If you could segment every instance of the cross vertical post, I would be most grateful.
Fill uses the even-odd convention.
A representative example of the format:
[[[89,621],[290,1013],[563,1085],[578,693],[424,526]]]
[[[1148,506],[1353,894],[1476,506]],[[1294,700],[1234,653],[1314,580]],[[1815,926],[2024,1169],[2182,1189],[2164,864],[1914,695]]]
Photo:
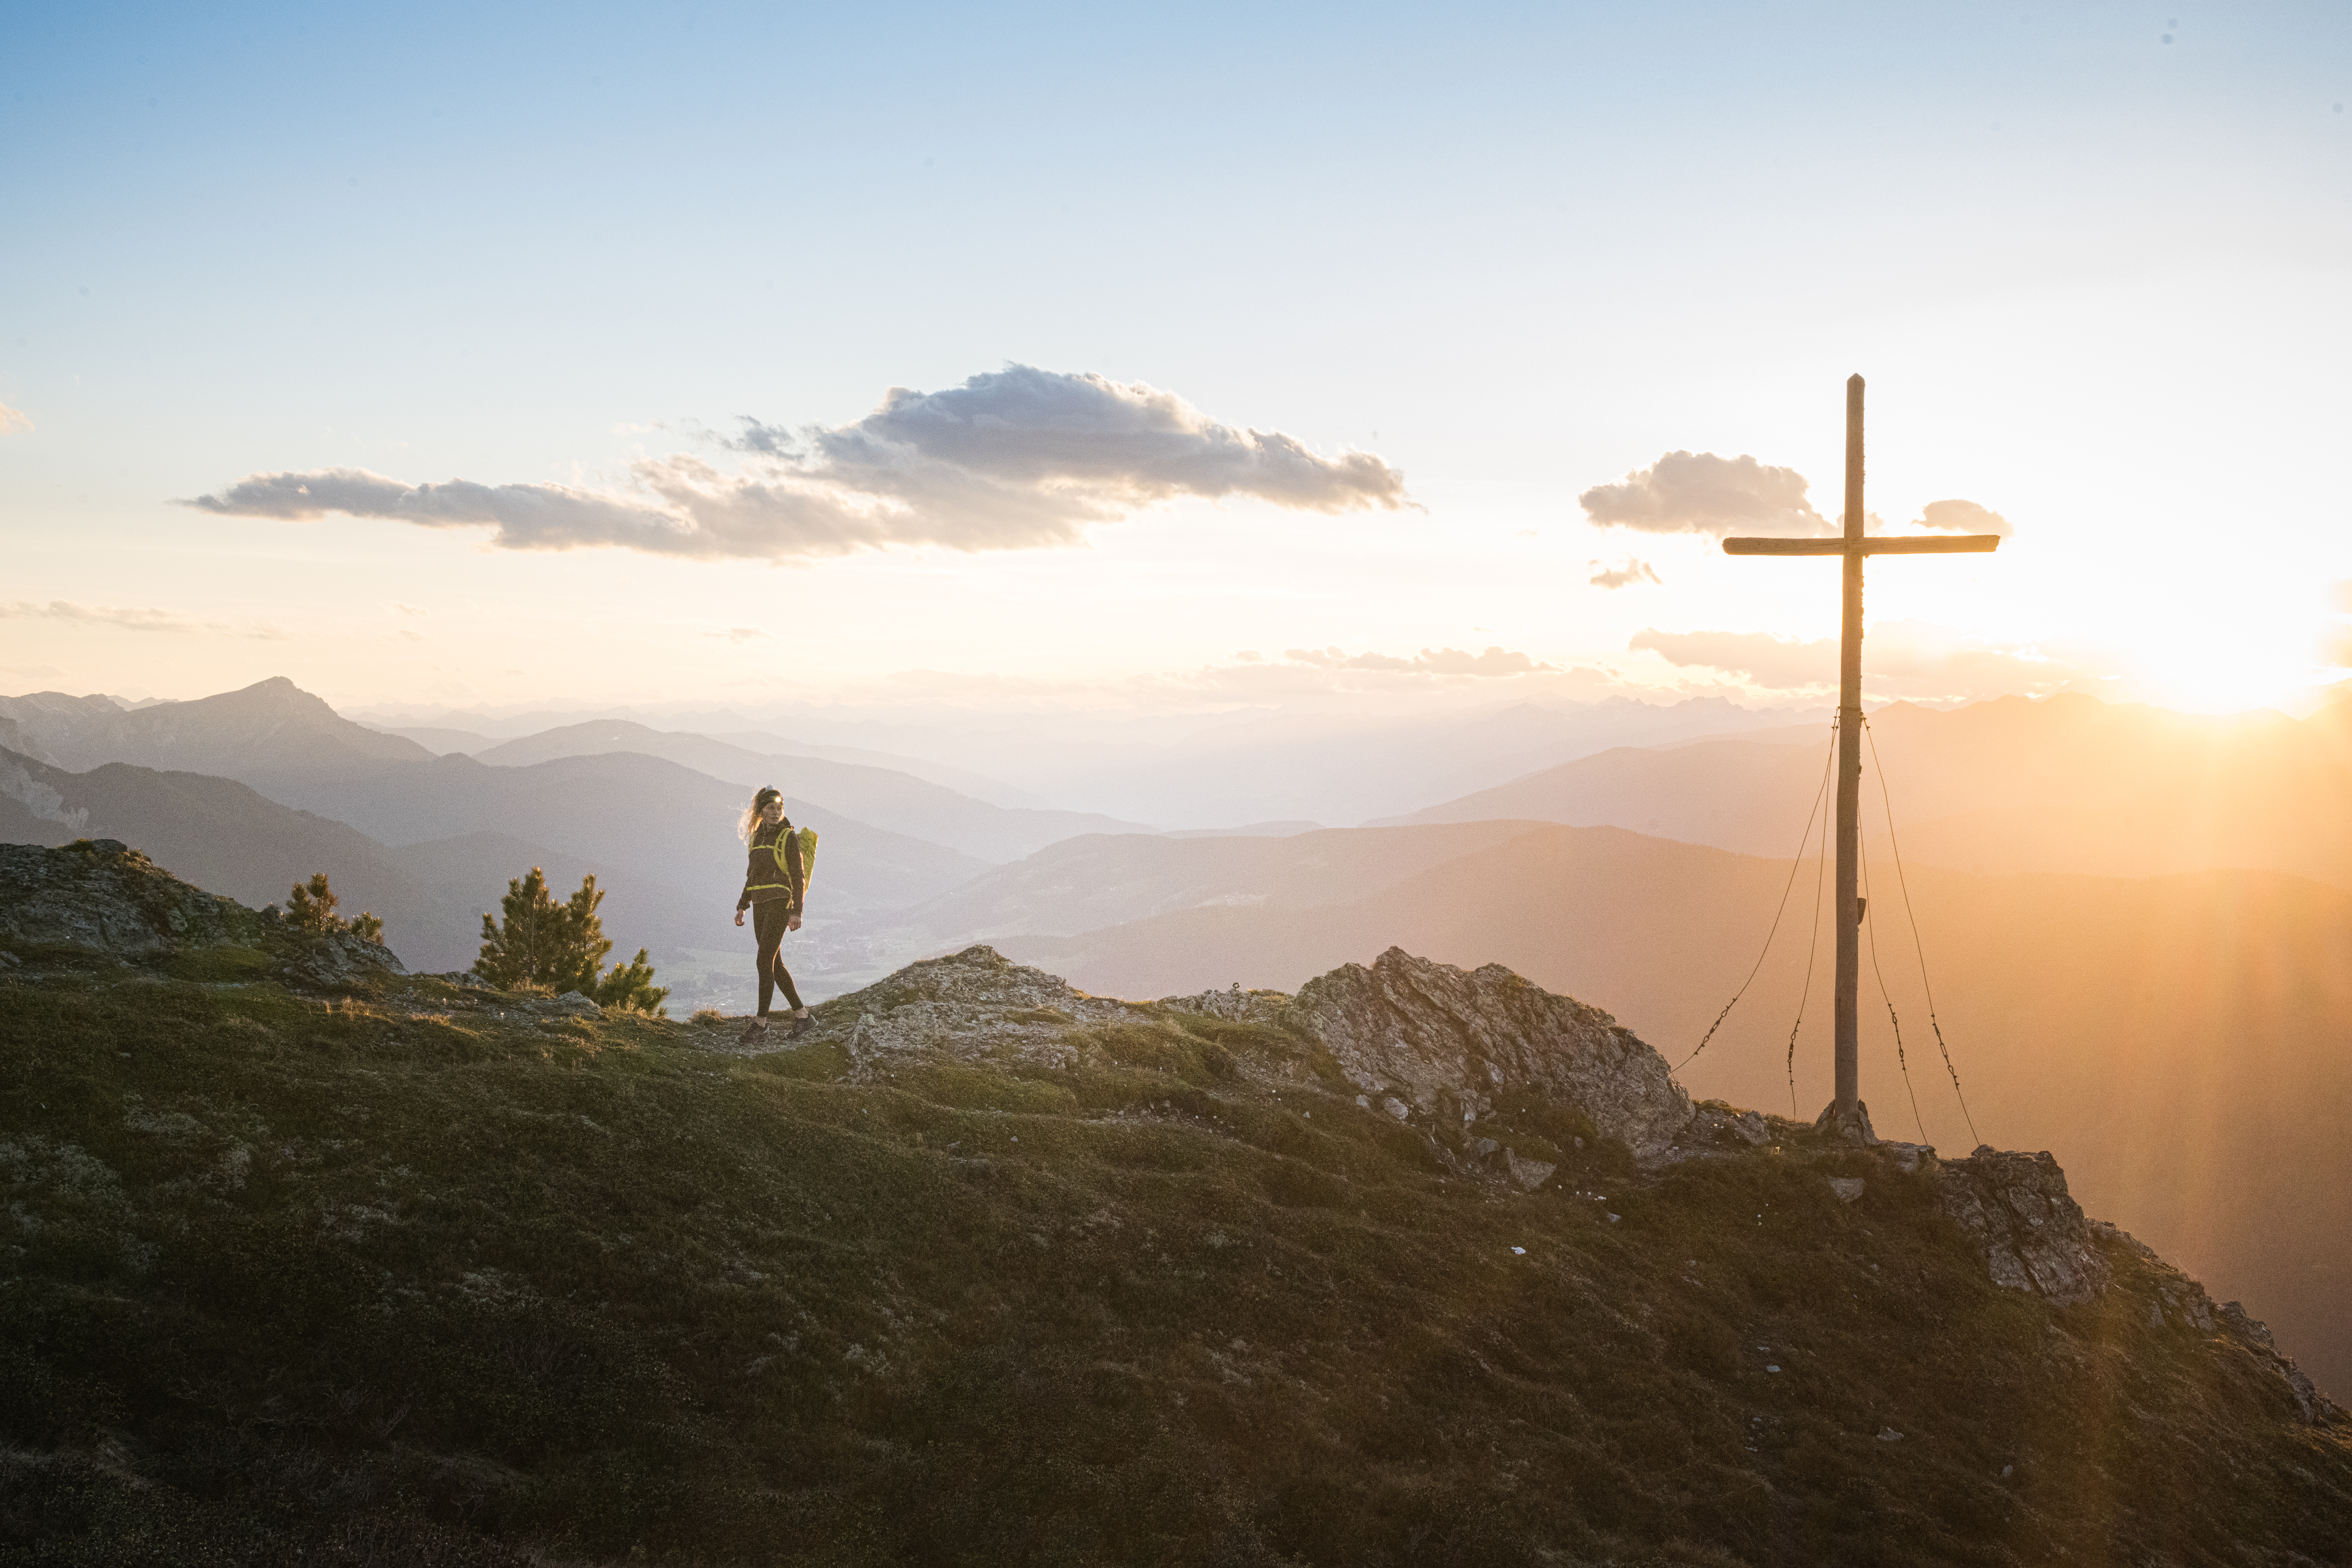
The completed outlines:
[[[1834,1123],[1859,1126],[1858,1028],[1859,921],[1857,910],[1859,792],[1861,769],[1861,675],[1864,509],[1864,379],[1856,373],[1847,381],[1842,619],[1836,806],[1834,1060]]]
[[[1868,1142],[1872,1136],[1860,1092],[1858,1061],[1859,894],[1859,806],[1862,763],[1862,664],[1864,561],[1869,555],[1993,552],[2000,542],[1998,534],[1866,538],[1864,506],[1864,378],[1856,374],[1847,382],[1844,510],[1840,535],[1830,538],[1726,538],[1722,548],[1734,555],[1840,555],[1843,568],[1837,763],[1835,899],[1834,1099],[1820,1121],[1842,1137]]]

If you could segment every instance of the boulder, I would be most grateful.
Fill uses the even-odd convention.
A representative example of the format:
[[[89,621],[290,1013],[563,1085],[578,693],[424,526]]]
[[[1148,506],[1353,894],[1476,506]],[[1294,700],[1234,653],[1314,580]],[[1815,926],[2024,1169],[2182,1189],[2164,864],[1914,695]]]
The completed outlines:
[[[1323,1044],[1349,1081],[1370,1095],[1396,1095],[1425,1117],[1455,1106],[1466,1121],[1492,1111],[1497,1095],[1526,1088],[1578,1105],[1604,1136],[1621,1139],[1640,1157],[1662,1152],[1692,1119],[1691,1103],[1661,1056],[1604,1012],[1544,990],[1498,963],[1466,971],[1391,949],[1368,968],[1349,963],[1306,984],[1289,1007],[1288,1026]]]
[[[2081,1208],[2070,1195],[2063,1172],[2047,1151],[2033,1154],[1997,1151],[1980,1144],[1968,1160],[1941,1163],[1936,1168],[1944,1208],[1974,1239],[1996,1284],[2040,1295],[2059,1305],[2074,1305],[2093,1300],[2106,1289],[2113,1272]]]
[[[302,989],[341,990],[383,974],[405,974],[404,965],[389,949],[346,931],[328,933],[288,933],[274,944],[278,952],[277,975],[288,984]]]

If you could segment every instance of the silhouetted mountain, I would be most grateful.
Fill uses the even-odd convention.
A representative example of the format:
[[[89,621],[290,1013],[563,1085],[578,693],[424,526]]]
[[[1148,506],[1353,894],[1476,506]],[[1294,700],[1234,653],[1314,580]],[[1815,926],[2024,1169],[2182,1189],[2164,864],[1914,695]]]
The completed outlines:
[[[0,840],[55,846],[80,838],[110,837],[131,844],[171,873],[256,906],[285,902],[291,884],[327,871],[347,915],[369,910],[385,921],[386,943],[428,969],[470,964],[477,944],[444,935],[465,912],[438,903],[380,844],[346,825],[278,805],[247,785],[218,777],[111,763],[77,773],[0,750]]]
[[[955,792],[1007,809],[1054,809],[1049,802],[990,775],[932,758],[859,747],[804,742],[762,731],[708,731],[710,738],[761,755],[814,759],[882,768],[908,774]]]
[[[398,736],[415,742],[435,756],[457,752],[476,755],[500,743],[496,738],[464,730],[435,727],[368,726],[383,733]]]
[[[1865,946],[1891,985],[1928,1142],[2062,1148],[2085,1200],[2256,1306],[2327,1386],[2352,1386],[2352,895],[2270,872],[2207,872],[2135,880],[2063,875],[1984,877],[1919,865],[1907,872],[1940,1019],[1974,1113],[1974,1132],[1959,1113],[1937,1052],[1892,868],[1876,863]],[[1679,1063],[1755,963],[1790,865],[1613,830],[1486,823],[1496,839],[1345,904],[1309,884],[1298,897],[1205,903],[1074,936],[1009,935],[998,946],[1096,992],[1149,995],[1228,985],[1290,989],[1316,973],[1400,945],[1454,963],[1500,962],[1552,989],[1594,997]],[[1721,1033],[1681,1075],[1696,1094],[1788,1108],[1784,1060],[1807,963],[1815,868],[1805,867],[1770,958]],[[1271,887],[1275,867],[1236,868],[1236,851],[1276,852],[1305,841],[1159,841],[1155,887]],[[1908,1132],[1913,1120],[1884,1004],[1866,966],[1863,1005],[1864,1087],[1883,1133]],[[1813,956],[1812,996],[1796,1050],[1796,1113],[1809,1117],[1829,1100],[1829,942],[1825,928]],[[1036,926],[1055,896],[1044,865],[1033,885],[1008,868],[974,887],[1029,891],[1034,903],[999,898],[999,917]]]
[[[683,947],[725,940],[712,915],[726,919],[735,890],[696,888],[622,869],[606,861],[546,847],[509,834],[484,831],[387,849],[386,857],[418,885],[435,909],[446,913],[411,963],[434,972],[471,967],[480,946],[479,915],[498,912],[510,880],[538,867],[561,897],[577,888],[584,876],[593,875],[605,896],[599,911],[605,932],[624,957],[641,946],[651,948],[658,963],[672,966]]]
[[[1090,836],[1062,842],[1012,866],[992,869],[946,894],[893,917],[891,923],[930,948],[1026,932],[1074,933],[1197,908],[1244,908],[1273,901],[1290,907],[1353,903],[1437,865],[1523,834],[1529,825],[1479,823],[1411,828],[1324,830],[1287,837]]]
[[[899,771],[805,756],[765,755],[703,735],[655,730],[626,721],[601,721],[565,727],[504,742],[476,753],[478,760],[492,765],[523,766],[559,758],[626,752],[656,756],[751,789],[770,784],[876,826],[942,844],[985,860],[1013,861],[1056,841],[1087,833],[1150,831],[1147,826],[1095,814],[997,807]]]
[[[412,845],[489,831],[614,868],[616,873],[703,900],[710,924],[669,933],[669,941],[707,947],[726,940],[745,858],[733,829],[749,796],[743,788],[662,760],[630,752],[562,758],[527,767],[495,766],[459,754],[320,781],[308,796],[316,808],[392,845]],[[821,832],[818,876],[825,917],[835,919],[920,903],[986,869],[986,863],[947,847],[874,827],[789,795],[786,807],[794,821]]]
[[[387,941],[425,970],[466,967],[476,957],[480,913],[495,910],[508,881],[537,864],[566,887],[593,870],[608,894],[603,915],[614,942],[663,953],[743,946],[731,917],[744,858],[733,830],[746,791],[655,758],[628,754],[570,758],[529,768],[492,767],[462,756],[384,763],[308,750],[328,764],[302,772],[286,765],[306,748],[285,742],[264,750],[283,770],[259,769],[269,787],[110,763],[83,774],[0,753],[0,837],[42,844],[101,834],[138,846],[164,866],[253,902],[283,900],[292,880],[326,869],[348,909],[370,908],[387,921]],[[951,849],[875,828],[805,801],[787,800],[794,820],[821,832],[820,886],[798,959],[814,981],[839,963],[866,964],[863,947],[845,957],[827,931],[847,921],[925,901],[988,868]],[[109,721],[87,709],[67,708],[85,748],[107,743],[89,735]]]
[[[1944,712],[1895,703],[1870,718],[1903,851],[1913,858],[1984,871],[2067,870],[2127,877],[2230,866],[2281,869],[2352,889],[2352,745],[2334,709],[2300,722],[2275,712],[2203,717],[2068,694],[2039,702],[2012,697]],[[1824,724],[1808,741],[1800,732],[1603,752],[1392,820],[1397,824],[1511,819],[1616,826],[1759,855],[1791,854],[1822,778],[1829,731]],[[1886,835],[1878,770],[1865,754],[1864,831],[1883,846]]]
[[[161,703],[127,711],[106,697],[73,698],[52,692],[0,700],[0,713],[9,717],[59,765],[80,773],[110,762],[236,779],[283,803],[305,807],[313,784],[390,764],[425,761],[431,755],[423,746],[341,719],[327,703],[279,676],[238,690],[190,701]]]

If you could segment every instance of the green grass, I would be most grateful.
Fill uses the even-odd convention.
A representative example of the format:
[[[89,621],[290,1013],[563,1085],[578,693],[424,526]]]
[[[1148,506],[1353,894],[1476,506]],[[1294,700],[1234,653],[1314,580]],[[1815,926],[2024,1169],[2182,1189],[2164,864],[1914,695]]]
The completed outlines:
[[[680,1026],[634,1016],[544,1025],[432,982],[333,1002],[190,978],[0,989],[0,1563],[602,1561],[953,1563],[2340,1563],[2352,1538],[2352,1448],[2295,1422],[2283,1386],[2230,1342],[2148,1323],[2146,1268],[2126,1253],[2104,1301],[2063,1313],[1993,1286],[1921,1178],[1844,1152],[1759,1152],[1643,1177],[1570,1107],[1519,1099],[1474,1130],[1562,1168],[1533,1195],[1456,1175],[1423,1136],[1328,1086],[1307,1047],[1279,1032],[1186,1017],[1067,1033],[1069,1068],[908,1060],[863,1083],[832,1045],[741,1058],[692,1049]],[[1832,1173],[1868,1178],[1853,1206],[1831,1195]]]

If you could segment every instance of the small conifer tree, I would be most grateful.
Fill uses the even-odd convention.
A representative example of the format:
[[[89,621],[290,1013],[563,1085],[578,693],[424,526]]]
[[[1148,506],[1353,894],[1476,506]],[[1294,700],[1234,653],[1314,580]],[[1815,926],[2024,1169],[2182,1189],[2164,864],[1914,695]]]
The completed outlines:
[[[341,929],[342,923],[334,914],[339,900],[331,889],[327,873],[322,871],[313,875],[307,883],[297,883],[291,888],[286,916],[287,922],[299,931],[315,934],[323,934]]]
[[[499,920],[484,913],[481,949],[474,971],[486,982],[499,988],[542,987],[559,993],[576,991],[593,996],[599,989],[598,973],[613,944],[603,933],[597,910],[604,895],[591,874],[570,899],[559,904],[549,890],[542,869],[533,867],[526,878],[510,879]],[[652,970],[646,967],[644,978],[649,983]]]
[[[666,1018],[667,1010],[662,1004],[670,990],[653,984],[654,968],[647,961],[647,950],[641,947],[633,961],[626,964],[615,964],[596,985],[593,998],[604,1007],[626,1009]]]
[[[306,883],[297,883],[291,888],[284,920],[299,932],[320,935],[350,931],[368,942],[381,943],[383,927],[382,920],[367,910],[348,921],[335,914],[340,900],[331,889],[327,872],[315,873]]]

